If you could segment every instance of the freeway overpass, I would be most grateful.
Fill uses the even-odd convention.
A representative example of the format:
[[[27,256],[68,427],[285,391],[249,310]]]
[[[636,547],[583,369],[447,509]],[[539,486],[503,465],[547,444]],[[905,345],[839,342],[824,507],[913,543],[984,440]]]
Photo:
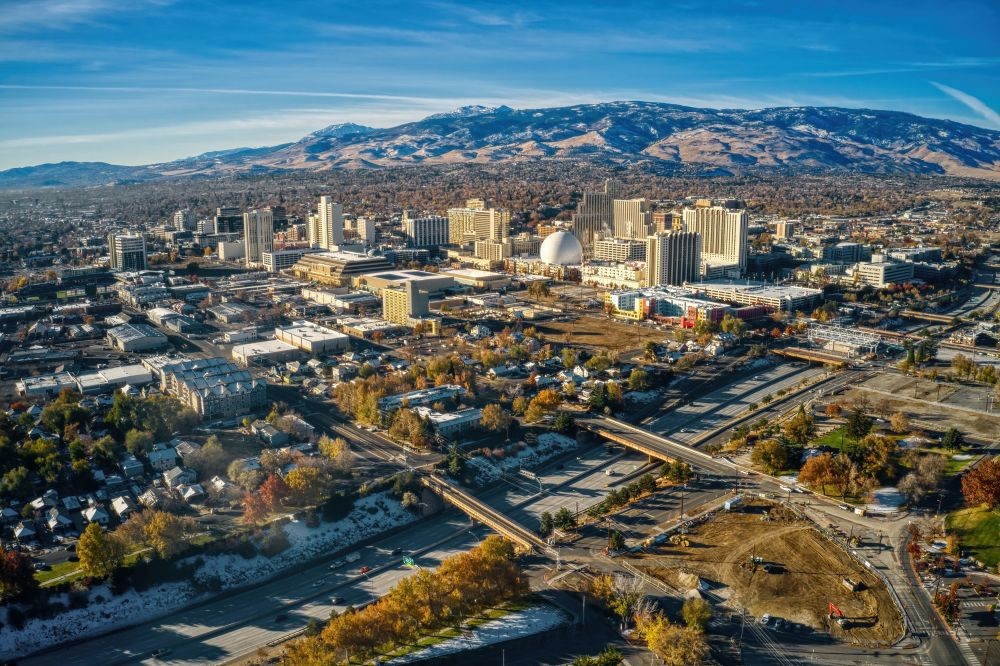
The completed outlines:
[[[591,416],[575,420],[578,426],[606,439],[638,451],[658,460],[684,462],[696,468],[700,468],[721,475],[729,475],[735,472],[736,468],[707,454],[654,433],[613,418],[597,416]]]
[[[900,312],[900,316],[916,319],[920,319],[931,322],[951,325],[955,320],[959,320],[961,318],[956,315],[949,315],[937,314],[908,310],[904,310]]]
[[[528,552],[545,551],[549,548],[539,536],[468,493],[434,474],[421,474],[420,479],[423,484],[438,494],[445,500],[512,541],[521,549]]]
[[[844,356],[823,351],[798,347],[789,347],[772,349],[772,353],[786,357],[820,363],[838,365],[846,364],[853,359]]]

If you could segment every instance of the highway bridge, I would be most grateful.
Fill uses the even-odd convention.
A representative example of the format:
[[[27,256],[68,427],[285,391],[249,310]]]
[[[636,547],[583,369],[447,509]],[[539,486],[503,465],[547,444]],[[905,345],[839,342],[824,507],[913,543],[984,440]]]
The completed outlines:
[[[460,488],[433,474],[421,474],[420,479],[423,484],[438,494],[446,501],[463,511],[474,519],[479,521],[515,543],[520,550],[527,552],[544,551],[548,550],[547,544],[534,532],[527,529]]]
[[[919,319],[936,323],[948,324],[949,325],[955,321],[960,319],[960,317],[953,315],[936,314],[909,310],[904,310],[900,312],[901,316],[915,319]]]
[[[774,354],[797,359],[827,364],[839,365],[848,363],[851,359],[844,356],[833,353],[798,347],[788,347],[784,348],[777,348],[770,350]]]
[[[732,475],[736,468],[707,454],[654,433],[613,418],[596,416],[575,419],[577,426],[585,429],[601,437],[645,454],[659,460],[675,462],[684,462],[692,466],[720,475]]]

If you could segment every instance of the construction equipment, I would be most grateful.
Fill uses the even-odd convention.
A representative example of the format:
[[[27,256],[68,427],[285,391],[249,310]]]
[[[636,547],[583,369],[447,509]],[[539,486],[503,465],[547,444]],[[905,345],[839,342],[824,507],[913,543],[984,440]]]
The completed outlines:
[[[836,619],[838,624],[841,628],[845,628],[848,626],[849,622],[843,612],[832,602],[828,602],[828,613],[830,619]]]

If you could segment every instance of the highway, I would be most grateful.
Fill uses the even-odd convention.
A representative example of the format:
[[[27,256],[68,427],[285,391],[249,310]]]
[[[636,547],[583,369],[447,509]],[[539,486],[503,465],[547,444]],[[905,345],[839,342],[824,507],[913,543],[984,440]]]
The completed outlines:
[[[361,556],[358,561],[330,571],[330,558],[326,558],[300,572],[286,574],[262,585],[212,600],[165,617],[21,660],[19,664],[77,666],[111,666],[130,663],[200,664],[225,661],[253,652],[257,648],[301,628],[310,617],[327,620],[332,609],[342,610],[349,604],[360,605],[382,595],[400,579],[413,571],[401,566],[401,556],[390,556],[392,549],[405,547],[420,567],[435,567],[447,556],[470,549],[490,531],[483,526],[469,530],[469,521],[463,514],[451,511],[415,525],[357,550]],[[160,661],[151,657],[152,651],[169,648],[169,653]],[[371,566],[372,574],[366,578],[358,575],[358,566]],[[335,596],[344,598],[336,604],[330,600]],[[282,614],[288,617],[282,621],[275,621]]]
[[[666,435],[681,443],[688,443],[697,438],[701,431],[713,430],[746,410],[750,403],[762,404],[762,398],[767,394],[777,399],[776,392],[783,389],[790,390],[802,381],[824,374],[825,370],[820,367],[807,367],[803,364],[782,363],[769,368],[762,369],[755,374],[718,389],[688,404],[684,405],[642,424],[652,431]]]

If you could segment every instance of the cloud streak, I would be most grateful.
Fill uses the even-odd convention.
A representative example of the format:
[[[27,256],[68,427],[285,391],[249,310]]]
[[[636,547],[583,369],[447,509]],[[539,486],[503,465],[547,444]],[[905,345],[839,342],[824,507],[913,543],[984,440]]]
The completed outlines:
[[[938,89],[964,105],[985,120],[992,124],[993,127],[1000,128],[1000,113],[990,107],[980,99],[970,94],[957,89],[937,82],[931,81],[930,83]]]

